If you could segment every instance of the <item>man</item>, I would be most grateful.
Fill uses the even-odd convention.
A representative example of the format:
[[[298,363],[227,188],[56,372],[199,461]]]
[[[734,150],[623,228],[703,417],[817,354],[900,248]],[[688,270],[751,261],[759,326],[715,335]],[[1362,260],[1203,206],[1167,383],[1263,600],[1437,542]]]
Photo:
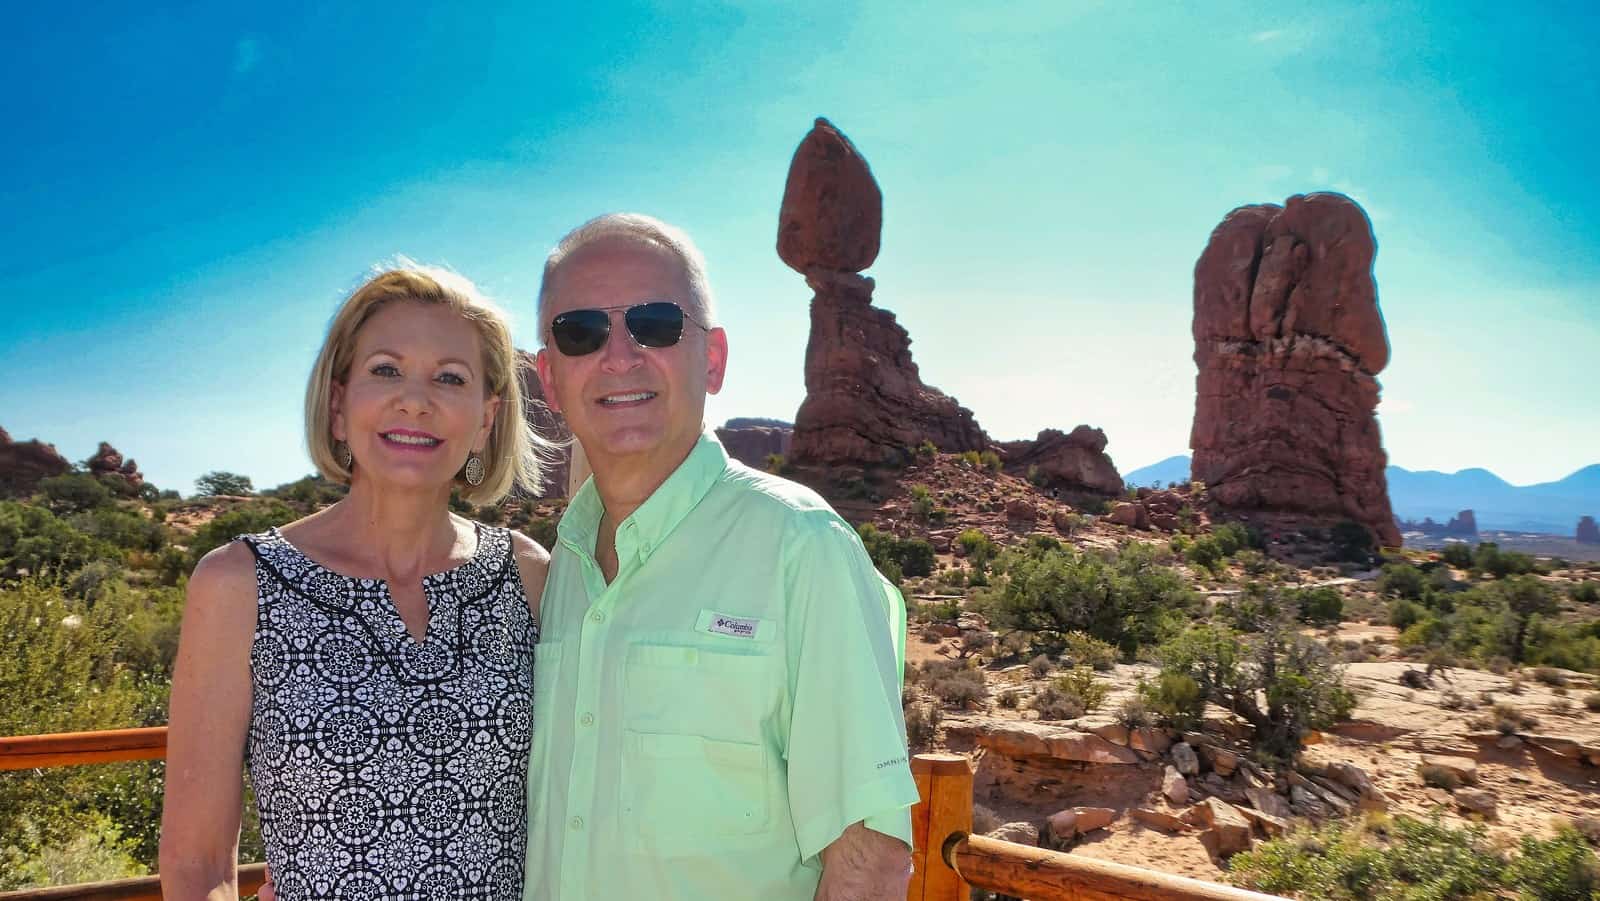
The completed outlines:
[[[918,795],[909,771],[899,697],[904,631],[903,601],[873,568],[853,530],[811,490],[732,462],[703,421],[706,395],[720,391],[728,355],[727,335],[716,326],[701,255],[682,232],[646,216],[601,216],[569,234],[547,260],[538,303],[543,348],[535,361],[548,403],[564,414],[594,473],[563,515],[541,610],[542,634],[536,657],[525,899],[903,899],[909,874],[910,810]]]

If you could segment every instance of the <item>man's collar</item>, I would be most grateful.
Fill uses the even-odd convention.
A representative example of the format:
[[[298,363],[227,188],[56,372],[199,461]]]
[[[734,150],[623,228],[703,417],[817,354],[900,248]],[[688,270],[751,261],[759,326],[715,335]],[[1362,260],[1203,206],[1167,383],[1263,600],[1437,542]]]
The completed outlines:
[[[636,550],[646,559],[702,499],[727,469],[729,457],[714,431],[708,428],[702,434],[686,458],[648,498],[628,518],[618,525],[616,545],[619,560],[626,560]],[[592,474],[576,493],[558,524],[558,537],[572,542],[589,554],[594,553],[599,525],[604,509]]]

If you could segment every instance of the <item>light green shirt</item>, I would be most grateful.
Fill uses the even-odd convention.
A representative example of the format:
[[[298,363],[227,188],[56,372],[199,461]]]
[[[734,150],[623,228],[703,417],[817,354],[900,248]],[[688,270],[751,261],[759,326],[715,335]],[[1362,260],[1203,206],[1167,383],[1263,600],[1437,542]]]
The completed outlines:
[[[919,798],[908,764],[900,697],[905,625],[903,598],[874,569],[855,532],[814,491],[731,461],[715,436],[707,432],[677,470],[617,530],[618,575],[608,586],[593,556],[602,507],[592,479],[578,492],[562,520],[541,608],[542,634],[536,653],[525,899],[788,899],[811,901],[820,876],[819,852],[855,821],[911,844],[909,808]]]

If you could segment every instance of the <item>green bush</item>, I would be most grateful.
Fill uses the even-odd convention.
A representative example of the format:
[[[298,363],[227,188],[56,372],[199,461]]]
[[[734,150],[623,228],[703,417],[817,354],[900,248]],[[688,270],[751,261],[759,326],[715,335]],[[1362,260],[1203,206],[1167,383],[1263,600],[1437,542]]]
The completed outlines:
[[[1213,536],[1203,536],[1188,546],[1185,555],[1188,562],[1208,570],[1214,573],[1218,572],[1227,556],[1224,552],[1222,544]]]
[[[1569,595],[1573,601],[1586,604],[1600,604],[1600,582],[1590,581],[1584,581],[1570,586]]]
[[[1026,632],[1043,648],[1063,648],[1067,633],[1080,632],[1114,646],[1130,657],[1141,646],[1157,643],[1181,630],[1189,612],[1199,600],[1184,578],[1172,569],[1154,564],[1154,549],[1135,542],[1112,556],[1068,547],[1049,549],[1036,546],[1005,552],[996,566],[1006,572],[1003,586],[973,601],[996,630]]]
[[[1062,694],[1079,699],[1084,712],[1093,712],[1102,705],[1109,691],[1108,685],[1096,679],[1091,668],[1084,666],[1075,666],[1053,681],[1052,687]]]
[[[1393,597],[1417,600],[1422,598],[1427,585],[1427,579],[1422,571],[1408,564],[1390,563],[1384,565],[1378,581],[1379,590],[1384,594]]]
[[[925,460],[932,460],[938,453],[938,447],[930,440],[924,440],[917,448],[915,453],[918,458]]]
[[[997,453],[993,451],[984,451],[979,456],[979,465],[993,473],[997,474],[1002,471],[1002,462]]]
[[[922,668],[921,683],[944,703],[964,708],[978,705],[989,693],[981,671],[970,661],[926,661]]]
[[[1296,616],[1302,622],[1319,625],[1328,624],[1336,624],[1342,620],[1344,600],[1338,589],[1328,586],[1294,591],[1290,595],[1297,612]]]
[[[1277,618],[1260,624],[1259,634],[1242,636],[1222,627],[1211,625],[1194,626],[1156,651],[1163,672],[1183,675],[1193,679],[1205,699],[1239,715],[1256,729],[1255,746],[1276,757],[1288,757],[1299,751],[1305,732],[1325,728],[1348,716],[1354,706],[1354,695],[1343,685],[1343,671],[1323,645],[1299,634],[1293,625]]]
[[[0,501],[0,579],[17,577],[25,573],[34,575],[49,574],[56,578],[62,578],[94,560],[122,561],[122,552],[110,544],[76,529],[44,508],[10,501]]]
[[[204,474],[195,480],[197,492],[200,496],[247,496],[254,493],[253,485],[248,477],[239,474],[223,471],[213,471]]]
[[[1065,655],[1072,665],[1088,667],[1096,671],[1104,672],[1112,670],[1118,658],[1117,648],[1108,643],[1078,630],[1062,636],[1065,646]]]
[[[911,502],[909,510],[911,517],[916,521],[926,523],[930,518],[935,506],[935,501],[927,485],[915,484],[910,487]]]
[[[153,553],[160,551],[168,541],[165,529],[154,520],[132,512],[112,507],[104,507],[75,514],[68,521],[77,530],[126,550],[135,550]]]
[[[90,510],[111,505],[114,501],[114,494],[107,486],[92,474],[83,472],[70,472],[41,480],[37,489],[43,496],[47,506],[56,513],[68,513]]]
[[[283,502],[276,500],[263,500],[243,504],[214,518],[200,527],[189,543],[189,565],[191,570],[206,553],[231,541],[237,536],[262,532],[274,526],[282,525],[297,518],[296,513]]]
[[[1437,817],[1426,820],[1400,815],[1390,819],[1374,818],[1358,823],[1340,822],[1274,839],[1230,861],[1230,880],[1251,889],[1335,901],[1399,901],[1403,899],[1464,899],[1517,896],[1542,901],[1587,901],[1600,896],[1600,869],[1579,832],[1566,826],[1549,840],[1524,835],[1514,855],[1500,851],[1481,825],[1458,829],[1443,824]]]
[[[1337,524],[1330,530],[1331,550],[1332,559],[1336,561],[1364,564],[1370,563],[1376,551],[1376,543],[1372,534],[1364,525],[1350,521],[1344,521]]]
[[[1199,684],[1189,675],[1177,672],[1164,671],[1158,674],[1154,683],[1140,681],[1138,688],[1138,696],[1150,713],[1164,725],[1181,730],[1192,730],[1199,727],[1206,700]]]
[[[1464,570],[1472,568],[1474,555],[1472,545],[1465,542],[1448,542],[1441,551],[1441,556],[1444,562],[1453,567]]]
[[[961,460],[974,469],[980,468],[982,464],[981,456],[978,451],[969,450],[963,452],[959,455]]]
[[[265,496],[278,498],[312,507],[322,507],[336,502],[348,495],[348,486],[325,479],[319,474],[312,474],[290,483],[286,483],[262,492]]]

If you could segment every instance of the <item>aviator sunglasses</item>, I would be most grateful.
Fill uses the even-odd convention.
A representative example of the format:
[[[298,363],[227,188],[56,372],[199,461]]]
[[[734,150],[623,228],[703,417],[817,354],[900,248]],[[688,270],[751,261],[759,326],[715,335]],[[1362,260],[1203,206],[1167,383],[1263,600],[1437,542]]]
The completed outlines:
[[[623,318],[626,329],[639,346],[649,348],[665,348],[678,344],[686,321],[705,328],[686,314],[678,304],[670,301],[650,301],[625,307],[592,308],[567,311],[552,318],[550,329],[554,345],[563,355],[575,357],[594,353],[604,346],[611,332],[611,311],[625,310]]]

